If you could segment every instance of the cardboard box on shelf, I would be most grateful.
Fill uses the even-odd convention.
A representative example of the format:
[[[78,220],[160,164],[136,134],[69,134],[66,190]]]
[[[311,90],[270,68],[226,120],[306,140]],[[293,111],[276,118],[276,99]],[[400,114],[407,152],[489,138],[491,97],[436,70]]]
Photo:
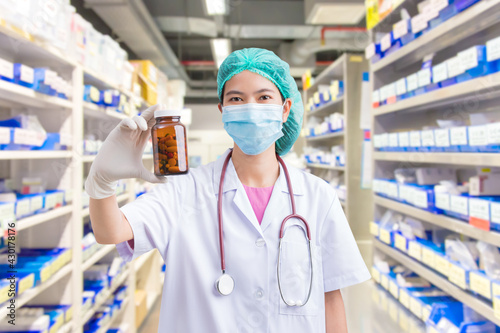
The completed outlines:
[[[140,289],[136,289],[138,290],[135,290],[134,299],[135,304],[136,320],[136,328],[139,328],[144,320],[147,314],[147,295],[145,291]]]
[[[129,62],[145,77],[156,87],[158,83],[158,70],[151,60],[133,60]]]

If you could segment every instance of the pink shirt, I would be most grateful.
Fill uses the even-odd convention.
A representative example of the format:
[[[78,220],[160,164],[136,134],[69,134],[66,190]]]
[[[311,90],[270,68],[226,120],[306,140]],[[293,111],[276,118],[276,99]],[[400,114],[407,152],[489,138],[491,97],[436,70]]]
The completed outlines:
[[[267,206],[271,196],[274,186],[269,187],[259,188],[250,187],[243,185],[248,197],[255,214],[260,225],[261,224],[265,210]]]

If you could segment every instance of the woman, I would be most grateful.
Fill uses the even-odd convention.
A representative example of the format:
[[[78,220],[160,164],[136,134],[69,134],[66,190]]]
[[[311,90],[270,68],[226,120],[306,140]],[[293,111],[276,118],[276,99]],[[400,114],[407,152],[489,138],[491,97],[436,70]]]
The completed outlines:
[[[340,289],[369,279],[370,275],[361,257],[338,199],[333,189],[322,180],[312,175],[282,164],[278,156],[288,152],[299,135],[302,121],[303,107],[297,86],[289,71],[289,66],[270,51],[259,49],[243,49],[232,53],[221,66],[218,75],[219,108],[226,131],[235,141],[234,147],[213,163],[191,170],[189,174],[169,178],[169,182],[158,185],[149,193],[119,209],[114,192],[117,179],[138,177],[151,182],[164,182],[142,166],[142,152],[148,139],[155,107],[148,109],[140,116],[125,120],[110,133],[92,166],[85,186],[90,196],[90,215],[96,239],[103,244],[116,244],[120,254],[125,260],[131,260],[157,247],[167,266],[161,308],[159,332],[348,332]],[[281,223],[294,210],[305,219],[291,218],[285,223],[283,241],[279,239]]]

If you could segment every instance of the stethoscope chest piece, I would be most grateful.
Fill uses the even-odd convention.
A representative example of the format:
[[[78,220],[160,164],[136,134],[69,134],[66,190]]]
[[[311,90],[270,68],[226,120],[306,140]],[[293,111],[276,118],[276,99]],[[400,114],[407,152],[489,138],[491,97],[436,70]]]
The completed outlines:
[[[228,296],[229,295],[233,292],[234,288],[234,282],[233,278],[229,275],[224,273],[220,277],[216,282],[216,288],[219,293],[224,296]]]

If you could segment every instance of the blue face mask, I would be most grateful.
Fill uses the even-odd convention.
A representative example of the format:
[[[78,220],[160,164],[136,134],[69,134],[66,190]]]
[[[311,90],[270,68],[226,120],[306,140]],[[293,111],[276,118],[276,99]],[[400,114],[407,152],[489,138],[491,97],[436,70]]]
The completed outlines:
[[[249,104],[235,105],[222,107],[222,120],[224,124],[224,128],[243,152],[248,155],[256,155],[260,154],[270,147],[274,142],[283,136],[282,129],[283,105],[269,104],[247,103]]]

